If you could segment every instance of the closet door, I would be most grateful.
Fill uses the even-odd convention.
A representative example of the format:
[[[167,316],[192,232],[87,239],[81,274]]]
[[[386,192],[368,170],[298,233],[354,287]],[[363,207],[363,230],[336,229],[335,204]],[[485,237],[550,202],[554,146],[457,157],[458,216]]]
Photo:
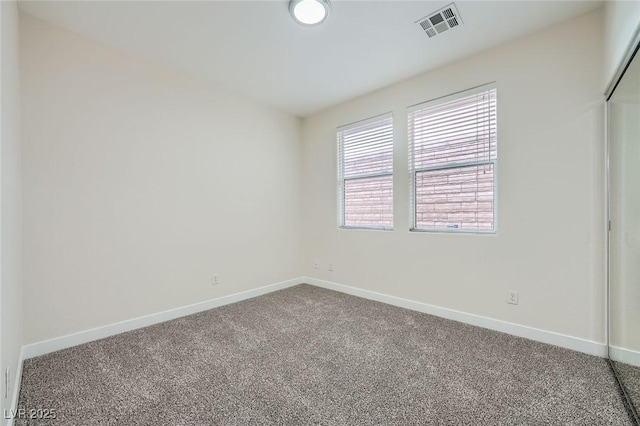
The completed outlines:
[[[640,412],[640,54],[636,54],[613,93],[608,102],[609,186],[609,207],[611,224],[609,238],[609,355],[617,375],[624,389],[629,402],[635,407],[635,415]]]

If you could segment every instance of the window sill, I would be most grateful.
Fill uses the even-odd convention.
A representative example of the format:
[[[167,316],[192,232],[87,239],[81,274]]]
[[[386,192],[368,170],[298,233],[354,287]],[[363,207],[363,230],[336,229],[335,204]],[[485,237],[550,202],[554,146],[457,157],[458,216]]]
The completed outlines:
[[[408,231],[419,233],[430,233],[451,234],[455,234],[478,235],[496,235],[498,230],[486,230],[488,231],[480,230],[475,231],[471,230],[447,229],[428,229],[412,228]]]
[[[346,230],[366,230],[385,231],[393,231],[393,228],[384,227],[366,226],[339,226],[338,230],[339,229]]]

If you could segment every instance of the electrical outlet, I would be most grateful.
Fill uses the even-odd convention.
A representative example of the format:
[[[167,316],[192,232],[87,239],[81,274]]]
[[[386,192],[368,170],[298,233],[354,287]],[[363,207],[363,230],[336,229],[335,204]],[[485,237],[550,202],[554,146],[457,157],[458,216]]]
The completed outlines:
[[[10,387],[10,369],[8,366],[5,371],[5,383],[4,390],[5,388],[4,398],[7,399],[9,395]]]
[[[519,291],[509,290],[507,292],[507,303],[509,304],[518,305],[519,301],[518,292]]]
[[[328,271],[333,271],[333,267],[331,263],[328,265]]]
[[[319,269],[319,263],[318,261],[314,261],[314,269]]]
[[[216,274],[214,275],[213,276],[211,281],[211,285],[217,285],[219,284],[218,275]]]

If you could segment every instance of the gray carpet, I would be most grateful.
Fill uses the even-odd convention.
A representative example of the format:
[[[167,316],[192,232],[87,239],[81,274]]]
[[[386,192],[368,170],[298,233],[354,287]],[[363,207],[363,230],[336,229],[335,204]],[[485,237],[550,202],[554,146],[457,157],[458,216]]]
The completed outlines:
[[[301,285],[289,289],[25,361],[19,407],[27,409],[47,408],[56,410],[56,421],[16,421],[17,425],[55,424],[76,425],[230,425],[262,424],[381,425],[439,424],[454,425],[505,424],[631,425],[608,366],[603,359],[307,285]]]
[[[618,376],[620,380],[625,388],[631,402],[635,406],[636,412],[640,413],[640,367],[630,365],[619,362],[614,362],[616,368],[618,372]]]

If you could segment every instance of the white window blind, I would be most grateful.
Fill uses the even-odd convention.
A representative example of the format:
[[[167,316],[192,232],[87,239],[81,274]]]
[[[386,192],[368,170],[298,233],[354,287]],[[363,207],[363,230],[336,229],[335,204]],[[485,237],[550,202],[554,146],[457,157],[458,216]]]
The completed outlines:
[[[408,111],[408,131],[410,162],[412,229],[419,230],[483,232],[495,232],[497,143],[496,118],[496,89],[490,85],[411,107]]]
[[[391,113],[338,128],[337,134],[338,152],[339,219],[341,227],[352,227],[392,229],[393,225],[393,118]]]

